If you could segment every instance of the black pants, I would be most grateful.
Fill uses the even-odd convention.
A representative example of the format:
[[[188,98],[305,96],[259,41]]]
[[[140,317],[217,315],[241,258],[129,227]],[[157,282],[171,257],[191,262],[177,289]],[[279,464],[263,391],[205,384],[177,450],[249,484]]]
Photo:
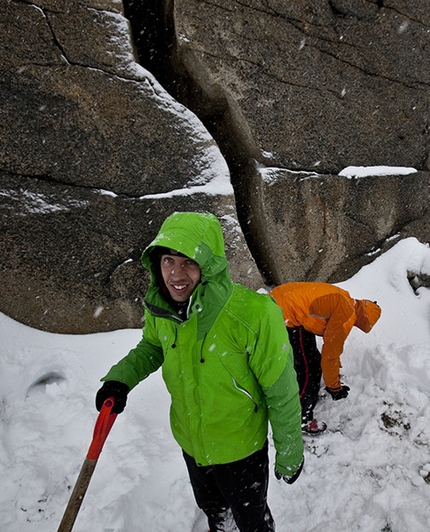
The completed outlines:
[[[197,504],[207,516],[210,532],[220,532],[225,530],[227,514],[231,512],[240,532],[275,532],[275,524],[267,503],[268,475],[269,468],[268,447],[267,441],[262,450],[258,451],[246,458],[232,463],[209,466],[198,466],[193,458],[183,452],[184,457],[189,473],[191,483]]]
[[[321,354],[317,347],[315,334],[306,331],[302,326],[291,328],[287,327],[287,329],[294,356],[294,366],[296,371],[299,388],[302,411],[302,422],[306,423],[313,420],[313,411],[318,401],[322,373],[321,366]]]

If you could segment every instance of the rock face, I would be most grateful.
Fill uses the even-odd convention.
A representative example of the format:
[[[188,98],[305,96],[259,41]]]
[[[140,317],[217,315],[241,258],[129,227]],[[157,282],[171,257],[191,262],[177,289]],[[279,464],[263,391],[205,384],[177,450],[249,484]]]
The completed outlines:
[[[247,247],[238,223],[228,169],[213,139],[194,115],[170,97],[150,74],[135,63],[128,26],[114,2],[86,4],[41,2],[40,6],[2,1],[1,97],[1,178],[0,311],[33,327],[55,332],[82,333],[141,326],[142,316],[141,300],[148,280],[139,262],[142,251],[155,235],[165,217],[177,210],[211,211],[220,218],[226,229],[228,256],[231,261],[233,279],[261,287],[261,278]]]
[[[400,0],[331,0],[320,2],[309,0],[254,0],[246,2],[177,0],[173,9],[176,28],[175,52],[171,64],[185,66],[196,94],[205,95],[193,102],[182,91],[178,96],[191,109],[199,115],[210,128],[213,114],[217,113],[219,124],[211,129],[231,168],[241,222],[254,257],[271,284],[295,279],[312,280],[340,280],[342,273],[351,274],[376,255],[375,250],[395,242],[390,238],[396,233],[401,238],[415,231],[415,237],[429,242],[428,209],[429,204],[430,38],[430,12],[423,4]],[[422,197],[417,220],[414,199],[408,203],[398,200],[398,193],[390,186],[384,201],[366,215],[373,218],[372,226],[382,228],[374,233],[363,226],[363,234],[350,231],[352,213],[338,206],[351,208],[356,204],[372,209],[375,195],[381,196],[381,186],[375,178],[354,189],[358,196],[330,198],[336,192],[332,178],[349,165],[360,166],[386,165],[412,167],[427,173],[417,177]],[[259,196],[261,175],[256,167],[277,168],[280,174],[296,171],[318,172],[322,183],[313,190],[320,198],[306,198],[303,187],[291,189],[290,179],[283,179],[274,187],[264,187],[264,198]],[[401,180],[401,191],[409,198],[414,198],[415,180]],[[311,232],[307,223],[316,226],[315,204],[322,209],[319,217],[326,227]],[[283,227],[279,217],[272,220],[269,205],[277,204],[277,213],[284,211],[283,220],[289,224]],[[302,218],[294,218],[290,213],[300,214]],[[276,245],[269,245],[276,235]]]
[[[294,170],[314,170],[324,174],[336,174],[348,165],[385,165],[389,162],[398,166],[418,166],[421,170],[428,169],[429,145],[430,75],[429,36],[430,12],[422,3],[402,0],[333,0],[318,2],[311,0],[252,0],[243,2],[175,0],[175,13],[178,54],[195,81],[210,94],[222,94],[236,117],[242,120],[246,150],[262,163]]]
[[[370,261],[403,238],[419,234],[424,239],[430,235],[430,219],[428,215],[430,178],[428,173],[422,172],[405,175],[368,176],[360,178],[353,178],[335,175],[322,175],[273,169],[266,169],[256,177],[259,194],[254,196],[258,204],[254,208],[265,213],[267,224],[266,242],[271,251],[265,255],[277,257],[277,261],[265,263],[265,269],[277,284],[294,281],[308,281],[339,282],[352,276],[364,264]]]
[[[341,281],[400,239],[409,235],[430,242],[429,218],[430,16],[425,6],[405,0],[251,1],[153,0],[143,3],[125,0],[125,18],[122,4],[114,0],[38,0],[32,4],[0,0],[0,125],[0,311],[30,326],[54,332],[85,333],[141,326],[141,301],[149,281],[139,261],[143,248],[152,240],[165,217],[176,210],[214,212],[223,224],[233,279],[252,287],[295,280]],[[349,179],[338,175],[348,165],[383,165],[415,167],[417,173]]]

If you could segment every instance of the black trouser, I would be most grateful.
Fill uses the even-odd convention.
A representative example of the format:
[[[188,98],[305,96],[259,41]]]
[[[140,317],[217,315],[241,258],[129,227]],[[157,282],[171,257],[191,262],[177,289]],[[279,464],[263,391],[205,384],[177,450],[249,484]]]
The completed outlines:
[[[306,423],[313,420],[313,411],[318,401],[322,372],[321,367],[321,354],[317,347],[315,335],[307,331],[301,326],[293,328],[286,327],[287,329],[294,356],[294,366],[296,371],[299,388],[302,411],[302,422]]]
[[[183,452],[197,504],[207,516],[210,532],[220,532],[225,530],[226,518],[230,510],[240,532],[275,532],[275,524],[267,503],[268,475],[269,468],[268,447],[267,441],[262,450],[256,452],[250,456],[241,460],[226,464],[221,464],[210,466],[198,466],[193,458]]]

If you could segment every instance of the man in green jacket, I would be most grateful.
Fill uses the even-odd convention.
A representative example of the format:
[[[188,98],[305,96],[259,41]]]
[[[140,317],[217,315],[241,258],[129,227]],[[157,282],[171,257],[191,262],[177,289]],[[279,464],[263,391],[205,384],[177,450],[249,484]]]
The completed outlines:
[[[115,399],[114,411],[119,413],[124,409],[129,391],[159,367],[171,397],[170,421],[174,437],[182,449],[197,504],[207,514],[210,532],[225,530],[224,525],[232,515],[240,532],[274,532],[275,526],[267,501],[268,475],[268,421],[271,425],[276,452],[275,475],[290,484],[296,480],[303,466],[303,444],[301,432],[301,409],[291,349],[280,309],[272,299],[231,281],[228,269],[221,226],[215,215],[185,212],[173,214],[166,219],[156,237],[143,253],[142,264],[150,271],[151,279],[144,303],[145,319],[142,341],[108,372],[96,397],[98,411],[109,396]]]

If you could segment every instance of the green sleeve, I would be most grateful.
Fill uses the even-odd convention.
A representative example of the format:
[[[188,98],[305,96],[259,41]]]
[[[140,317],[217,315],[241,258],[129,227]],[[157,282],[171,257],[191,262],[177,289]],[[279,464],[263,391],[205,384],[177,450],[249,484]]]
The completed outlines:
[[[269,388],[277,381],[285,366],[287,358],[291,356],[291,348],[287,331],[284,323],[281,309],[267,295],[260,304],[258,319],[259,326],[255,335],[256,340],[255,344],[251,350],[250,362],[250,366],[261,387]]]
[[[162,348],[151,343],[143,336],[142,340],[126,356],[110,369],[106,376],[100,380],[105,381],[115,380],[123,383],[129,386],[130,390],[135,387],[138,383],[146,378],[150,374],[154,372],[162,365],[164,358]]]
[[[275,466],[277,471],[284,475],[291,476],[298,468],[302,461],[304,452],[304,447],[301,428],[301,410],[297,380],[292,361],[293,358],[290,350],[284,370],[280,376],[271,387],[263,388],[268,408],[269,418],[272,429],[274,443],[276,451]]]

